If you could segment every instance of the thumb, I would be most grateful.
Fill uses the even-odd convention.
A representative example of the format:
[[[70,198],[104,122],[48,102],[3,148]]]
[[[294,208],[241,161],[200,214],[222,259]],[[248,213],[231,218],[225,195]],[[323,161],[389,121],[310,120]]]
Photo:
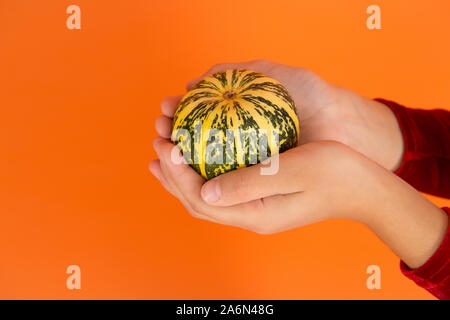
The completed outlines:
[[[230,206],[275,195],[286,194],[300,191],[299,177],[296,177],[295,153],[289,151],[279,155],[279,169],[274,175],[265,175],[261,174],[262,163],[230,172],[221,175],[207,182],[202,186],[201,193],[202,199],[209,204],[220,206]]]

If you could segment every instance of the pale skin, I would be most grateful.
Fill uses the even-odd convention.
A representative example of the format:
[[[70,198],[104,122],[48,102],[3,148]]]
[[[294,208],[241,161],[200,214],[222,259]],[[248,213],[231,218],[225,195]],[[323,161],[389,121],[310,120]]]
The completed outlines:
[[[226,173],[207,182],[185,163],[177,164],[170,159],[174,146],[170,141],[173,116],[181,96],[168,97],[162,101],[162,115],[156,121],[156,130],[160,136],[155,139],[154,146],[159,158],[150,162],[150,170],[166,189],[179,200],[194,217],[222,224],[239,227],[262,234],[271,234],[332,218],[345,218],[365,224],[411,268],[420,267],[432,256],[444,238],[448,225],[448,219],[446,213],[393,173],[400,165],[404,148],[402,135],[395,116],[384,104],[361,96],[351,91],[328,83],[310,71],[262,60],[242,63],[231,63],[216,65],[203,75],[189,82],[187,90],[206,75],[227,69],[240,68],[258,71],[278,80],[288,89],[296,104],[300,118],[300,145],[279,155],[279,171],[273,175],[260,175],[260,164]]]

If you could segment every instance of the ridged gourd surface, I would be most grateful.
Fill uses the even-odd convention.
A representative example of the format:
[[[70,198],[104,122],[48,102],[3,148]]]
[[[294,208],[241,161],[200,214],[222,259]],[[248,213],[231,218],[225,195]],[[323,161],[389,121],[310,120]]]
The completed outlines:
[[[206,179],[210,179],[226,172],[257,163],[271,156],[297,146],[299,139],[299,123],[294,102],[286,89],[276,80],[255,71],[240,69],[232,69],[210,75],[198,82],[181,100],[174,116],[172,138],[181,148],[183,155],[191,166]],[[278,134],[278,144],[275,136],[273,132]]]

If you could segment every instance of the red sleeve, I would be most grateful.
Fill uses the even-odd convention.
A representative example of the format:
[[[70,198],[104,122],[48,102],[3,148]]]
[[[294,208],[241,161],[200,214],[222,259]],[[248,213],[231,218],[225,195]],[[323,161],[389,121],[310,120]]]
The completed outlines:
[[[410,269],[402,260],[400,263],[401,270],[404,275],[415,282],[419,286],[425,289],[439,299],[444,300],[450,300],[450,225],[440,246],[430,259],[425,264],[420,267],[415,269]],[[449,214],[450,214],[450,208],[442,208]]]
[[[401,129],[403,136],[405,148],[402,163],[396,173],[399,176],[404,180],[420,191],[442,197],[450,198],[450,112],[445,110],[437,109],[432,110],[414,109],[406,108],[392,101],[381,99],[375,99],[389,107],[395,115]]]
[[[395,115],[402,132],[405,148],[401,165],[395,173],[417,189],[424,192],[443,197],[450,198],[450,112],[443,110],[427,110],[406,108],[392,101],[381,99],[375,99],[389,107]],[[450,225],[440,246],[430,259],[419,268],[411,269],[401,260],[400,267],[403,274],[439,299],[450,300]],[[442,208],[449,214],[450,208]]]

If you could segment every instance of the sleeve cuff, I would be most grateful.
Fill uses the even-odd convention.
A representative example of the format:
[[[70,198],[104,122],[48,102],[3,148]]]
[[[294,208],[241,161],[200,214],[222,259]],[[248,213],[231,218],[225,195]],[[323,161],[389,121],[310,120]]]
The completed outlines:
[[[436,296],[441,299],[450,299],[447,295],[440,295],[441,290],[434,290],[443,286],[447,286],[450,284],[443,284],[450,281],[450,223],[446,233],[446,234],[441,244],[434,254],[421,267],[414,269],[409,268],[402,260],[400,263],[400,268],[402,273],[407,277],[412,280],[418,285],[426,289]],[[450,208],[442,208],[446,213],[450,215]]]
[[[407,108],[392,101],[377,98],[376,101],[382,103],[390,109],[396,118],[402,134],[404,145],[404,149],[400,166],[394,173],[401,178],[420,191],[442,197],[450,198],[450,180],[448,179],[450,172],[450,145],[448,142],[450,138],[450,112],[442,109],[433,109],[431,110]]]

